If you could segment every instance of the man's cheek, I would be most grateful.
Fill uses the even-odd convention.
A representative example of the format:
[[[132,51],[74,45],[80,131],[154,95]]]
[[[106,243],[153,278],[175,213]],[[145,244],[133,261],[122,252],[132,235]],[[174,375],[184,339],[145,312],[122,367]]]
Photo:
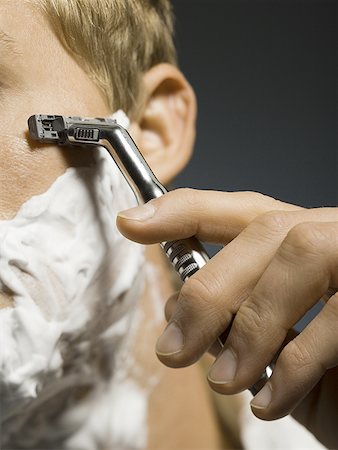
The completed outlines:
[[[8,135],[6,136],[0,136],[0,159],[1,163],[0,180],[1,193],[0,204],[0,220],[12,218],[22,204],[33,196],[38,195],[46,191],[57,178],[64,173],[69,166],[77,167],[93,165],[94,159],[94,154],[92,149],[87,149],[80,151],[76,148],[62,147],[51,145],[44,145],[34,144],[23,138]]]

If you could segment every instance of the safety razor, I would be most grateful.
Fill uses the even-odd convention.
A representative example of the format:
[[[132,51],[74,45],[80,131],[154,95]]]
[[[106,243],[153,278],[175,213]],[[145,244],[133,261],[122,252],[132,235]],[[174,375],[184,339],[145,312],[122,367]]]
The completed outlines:
[[[159,182],[147,163],[127,130],[114,120],[107,118],[97,118],[69,117],[58,115],[33,115],[28,120],[28,125],[31,138],[39,141],[61,145],[73,145],[86,146],[91,145],[104,147],[109,153],[128,183],[134,193],[139,204],[145,203],[161,196],[169,191]],[[193,275],[209,261],[209,256],[200,241],[195,236],[190,238],[164,242],[160,244],[166,255],[183,282]],[[269,366],[258,382],[249,389],[255,395],[265,383],[271,373]],[[224,343],[221,335],[218,339],[222,347]]]

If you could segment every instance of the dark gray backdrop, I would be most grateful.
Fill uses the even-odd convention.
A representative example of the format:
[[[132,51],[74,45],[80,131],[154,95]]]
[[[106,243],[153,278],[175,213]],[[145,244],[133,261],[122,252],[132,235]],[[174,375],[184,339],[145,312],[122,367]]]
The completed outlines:
[[[203,189],[234,190],[252,190],[266,193],[282,200],[309,207],[313,206],[338,205],[337,146],[337,0],[173,0],[176,17],[177,43],[180,66],[197,93],[199,108],[196,149],[191,163],[175,183],[176,187],[187,186]],[[302,328],[318,309],[318,304],[297,327]],[[208,246],[208,251],[212,254],[218,249]]]
[[[180,66],[197,92],[199,111],[196,150],[190,165],[177,180],[176,186],[187,186],[205,189],[234,190],[253,190],[265,193],[283,200],[306,206],[336,205],[338,195],[337,162],[337,0],[173,0],[176,17],[177,42]]]

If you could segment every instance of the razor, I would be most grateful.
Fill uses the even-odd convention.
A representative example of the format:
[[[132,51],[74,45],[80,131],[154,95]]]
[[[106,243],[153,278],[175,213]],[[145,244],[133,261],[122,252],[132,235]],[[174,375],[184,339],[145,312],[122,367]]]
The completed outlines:
[[[134,193],[139,204],[145,203],[161,196],[168,192],[156,177],[147,163],[127,130],[118,124],[116,120],[105,118],[97,118],[69,117],[58,115],[33,115],[28,120],[28,125],[31,138],[41,142],[62,145],[75,145],[84,146],[91,145],[104,147],[109,153],[128,183]],[[195,237],[184,239],[164,242],[160,244],[166,255],[183,282],[193,275],[208,262],[210,258],[200,241]],[[265,383],[271,374],[271,368],[268,367],[257,383],[249,389],[255,395]],[[217,338],[222,347],[225,340],[223,335]]]

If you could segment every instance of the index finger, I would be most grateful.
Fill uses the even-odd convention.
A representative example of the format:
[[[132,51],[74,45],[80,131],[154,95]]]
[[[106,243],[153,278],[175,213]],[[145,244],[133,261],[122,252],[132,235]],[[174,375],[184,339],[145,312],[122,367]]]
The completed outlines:
[[[187,238],[194,236],[205,242],[228,243],[242,231],[253,220],[260,215],[273,210],[288,211],[300,210],[300,207],[279,201],[259,193],[253,192],[230,192],[208,191],[189,189],[177,189],[149,202],[145,205],[119,213],[117,219],[117,227],[124,236],[134,241],[145,244],[151,244],[164,241]]]

